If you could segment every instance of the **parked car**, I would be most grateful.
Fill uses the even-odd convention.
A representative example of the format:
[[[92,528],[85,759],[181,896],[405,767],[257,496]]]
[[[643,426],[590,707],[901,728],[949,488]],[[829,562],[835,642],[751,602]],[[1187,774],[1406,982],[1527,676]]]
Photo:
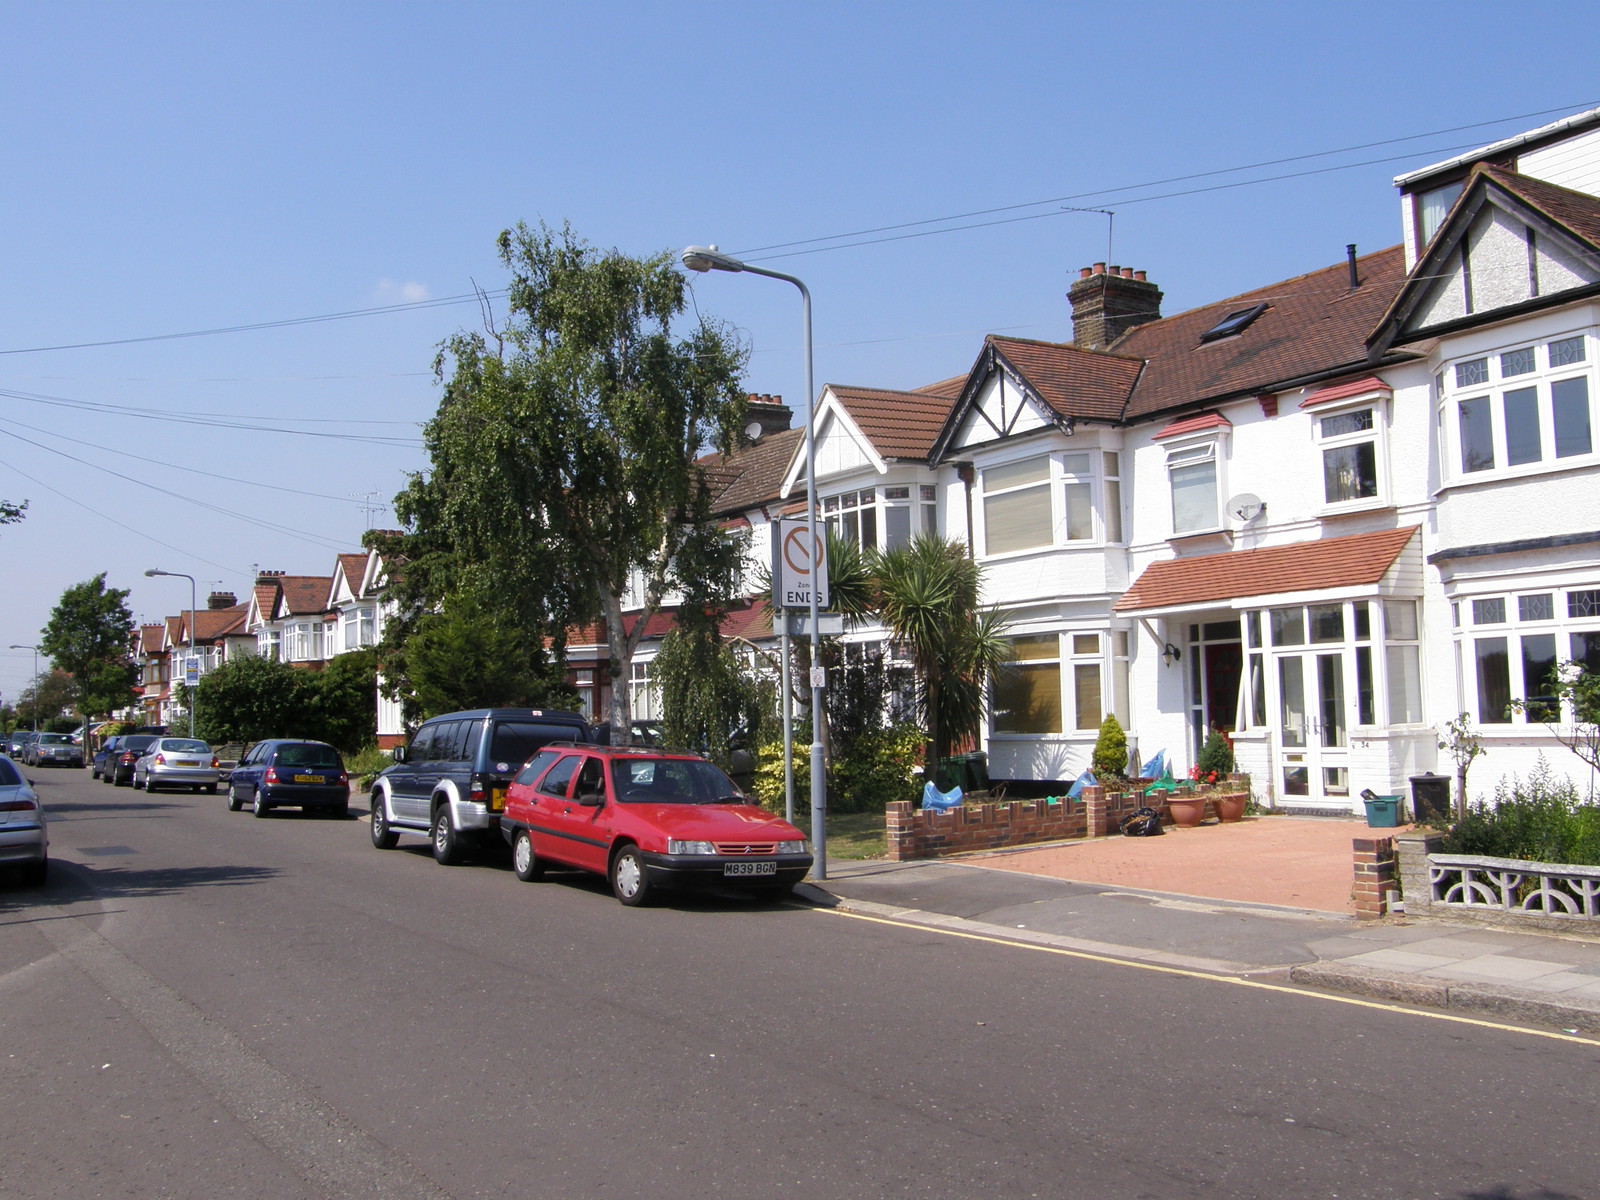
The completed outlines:
[[[39,736],[36,730],[15,730],[10,737],[10,755],[16,764],[25,764],[27,759],[27,752],[29,745]]]
[[[233,770],[247,748],[246,744],[234,742],[224,744],[214,747],[214,754],[218,761],[219,784],[226,785],[229,781]]]
[[[135,766],[147,748],[159,738],[155,734],[131,734],[123,736],[116,755],[107,759],[106,765],[102,767],[102,781],[116,786],[131,785]]]
[[[47,821],[34,790],[10,757],[0,755],[0,865],[15,868],[25,886],[41,886],[46,882],[48,870],[48,840]]]
[[[101,778],[108,769],[107,765],[118,752],[123,739],[123,735],[115,735],[106,739],[94,753],[91,760],[91,768],[92,778],[97,779]]]
[[[547,746],[518,773],[510,786],[500,829],[512,847],[515,873],[525,882],[540,878],[547,862],[574,867],[606,877],[616,898],[630,907],[646,903],[656,888],[734,888],[773,897],[786,896],[811,868],[813,858],[798,827],[755,806],[717,766],[698,756],[648,747]]]
[[[430,837],[436,862],[447,865],[459,862],[471,844],[493,844],[510,780],[530,757],[552,741],[590,742],[591,728],[579,713],[532,709],[496,708],[446,714],[426,721],[408,745],[394,750],[395,763],[379,774],[371,789],[371,840],[380,849],[394,848],[401,833],[414,833]]]
[[[152,742],[136,762],[132,779],[132,787],[152,793],[164,788],[185,788],[198,792],[203,788],[212,795],[218,791],[218,772],[217,761],[208,743],[198,739],[175,737],[161,737]]]
[[[34,766],[49,765],[83,767],[83,748],[72,741],[69,735],[61,733],[42,732],[28,745],[26,762]]]
[[[249,802],[256,817],[264,817],[274,807],[298,807],[304,812],[320,810],[341,818],[348,815],[349,777],[339,752],[331,745],[319,741],[271,739],[250,746],[233,770],[228,785],[228,808],[237,812]]]

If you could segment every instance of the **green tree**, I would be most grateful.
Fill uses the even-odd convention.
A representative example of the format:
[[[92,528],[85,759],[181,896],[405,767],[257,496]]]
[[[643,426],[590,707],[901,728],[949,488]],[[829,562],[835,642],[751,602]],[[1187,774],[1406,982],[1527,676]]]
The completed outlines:
[[[16,523],[23,519],[28,505],[27,501],[17,504],[0,499],[0,525]]]
[[[536,629],[515,620],[503,604],[473,592],[459,590],[444,596],[438,611],[421,614],[404,646],[405,669],[412,694],[415,715],[424,717],[478,707],[508,706],[570,707],[574,699]]]
[[[1600,671],[1592,670],[1582,661],[1564,661],[1558,664],[1550,681],[1551,695],[1538,702],[1521,698],[1512,700],[1510,708],[1542,720],[1557,739],[1596,772],[1600,772]],[[1571,724],[1561,723],[1563,708],[1572,713]]]
[[[197,735],[212,743],[252,742],[269,737],[322,737],[317,721],[316,676],[276,659],[250,656],[230,660],[200,678],[198,689]]]
[[[400,615],[384,648],[384,670],[416,685],[416,652],[409,643],[452,594],[465,590],[476,598],[459,615],[493,613],[488,628],[515,640],[521,679],[559,686],[567,625],[602,616],[613,682],[610,718],[615,729],[630,725],[629,666],[643,632],[670,587],[702,582],[678,564],[729,556],[710,510],[713,483],[700,457],[709,445],[726,451],[743,418],[745,399],[738,379],[745,353],[722,328],[703,318],[681,339],[673,326],[686,307],[686,283],[666,252],[645,259],[594,249],[571,231],[520,225],[499,235],[500,260],[511,273],[507,326],[450,338],[435,363],[445,394],[424,435],[432,469],[412,479],[395,504],[407,533],[378,547],[398,566]],[[643,602],[623,610],[635,581]]]
[[[1440,728],[1438,748],[1446,751],[1455,763],[1457,775],[1456,814],[1458,820],[1465,819],[1468,812],[1467,778],[1469,769],[1475,758],[1485,753],[1480,736],[1474,731],[1471,716],[1468,712],[1463,712]]]
[[[771,705],[771,690],[745,668],[737,653],[719,634],[714,620],[685,621],[667,635],[651,667],[652,680],[660,686],[665,744],[699,749],[725,769],[731,769],[734,734],[744,747],[753,751],[762,735]]]
[[[18,705],[19,725],[27,728],[52,729],[51,723],[60,718],[63,713],[76,708],[78,694],[76,682],[71,675],[57,666],[41,673],[25,687],[20,695]],[[68,728],[75,727],[75,720]]]
[[[73,677],[77,686],[77,705],[86,718],[103,716],[132,702],[136,668],[130,655],[134,622],[126,603],[128,589],[107,589],[104,572],[91,579],[66,589],[41,633],[38,650]]]
[[[314,715],[319,732],[315,736],[334,745],[347,754],[353,754],[374,741],[376,736],[376,689],[377,651],[371,648],[339,654],[329,661],[325,669],[314,676]]]

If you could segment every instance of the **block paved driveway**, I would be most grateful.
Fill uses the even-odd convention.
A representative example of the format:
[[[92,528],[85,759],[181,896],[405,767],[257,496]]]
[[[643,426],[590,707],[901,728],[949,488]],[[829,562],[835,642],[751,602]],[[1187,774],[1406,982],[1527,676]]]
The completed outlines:
[[[1113,886],[1347,914],[1352,913],[1352,841],[1357,838],[1391,835],[1399,829],[1369,829],[1363,820],[1272,815],[1224,825],[1211,822],[1188,831],[1169,826],[1161,836],[1149,838],[1112,837],[995,852],[963,860],[989,868]]]

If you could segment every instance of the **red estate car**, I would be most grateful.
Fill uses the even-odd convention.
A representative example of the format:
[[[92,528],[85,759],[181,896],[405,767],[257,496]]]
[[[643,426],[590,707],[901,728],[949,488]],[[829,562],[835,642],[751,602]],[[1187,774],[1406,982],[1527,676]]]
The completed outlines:
[[[526,763],[510,785],[500,828],[512,846],[515,871],[524,882],[540,878],[547,863],[570,866],[606,876],[617,899],[630,907],[645,903],[655,887],[732,887],[772,897],[787,895],[813,864],[800,829],[754,805],[719,768],[699,756],[654,748],[556,744],[547,747]]]

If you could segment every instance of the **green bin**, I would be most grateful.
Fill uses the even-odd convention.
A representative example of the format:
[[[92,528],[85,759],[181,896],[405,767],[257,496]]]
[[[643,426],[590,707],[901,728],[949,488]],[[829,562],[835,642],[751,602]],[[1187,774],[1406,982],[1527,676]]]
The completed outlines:
[[[1368,826],[1374,828],[1391,828],[1398,827],[1400,823],[1400,811],[1402,795],[1387,795],[1365,800],[1366,816]]]
[[[987,792],[989,785],[985,752],[979,751],[944,758],[940,760],[939,783],[941,790],[947,791],[954,786],[960,786],[964,793]]]

